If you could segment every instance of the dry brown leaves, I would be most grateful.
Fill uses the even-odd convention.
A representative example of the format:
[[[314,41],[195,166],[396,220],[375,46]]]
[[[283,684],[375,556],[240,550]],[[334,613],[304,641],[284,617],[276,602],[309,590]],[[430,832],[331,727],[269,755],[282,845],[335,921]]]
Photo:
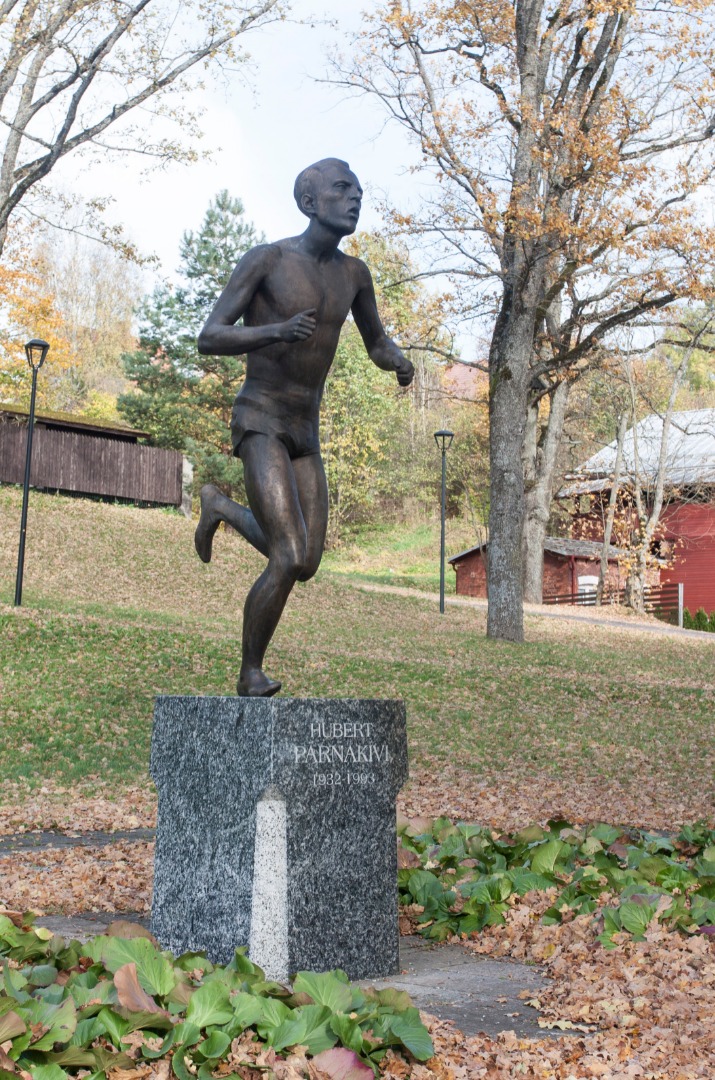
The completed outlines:
[[[615,950],[607,951],[596,941],[592,916],[582,916],[558,926],[544,927],[538,919],[553,898],[532,894],[510,911],[506,927],[490,928],[464,946],[485,955],[510,958],[545,965],[552,980],[533,1005],[540,1008],[546,1023],[575,1030],[594,1027],[590,1034],[552,1040],[524,1040],[504,1031],[496,1041],[482,1036],[465,1040],[453,1031],[438,1026],[433,1035],[439,1055],[467,1070],[463,1076],[496,1078],[529,1077],[581,1078],[602,1077],[612,1080],[641,1077],[657,1080],[693,1080],[715,1076],[715,945],[705,936],[688,937],[668,932],[653,923],[641,943],[624,938]]]
[[[677,830],[682,824],[699,820],[715,823],[712,791],[693,788],[681,791],[676,801],[670,779],[664,775],[662,785],[651,775],[647,786],[610,780],[607,788],[598,777],[580,774],[576,762],[568,778],[558,778],[544,773],[527,777],[505,765],[497,777],[488,777],[441,762],[434,769],[412,768],[409,782],[398,798],[398,807],[407,817],[448,817],[512,832],[527,824],[562,817],[575,823],[602,821],[654,829]],[[156,826],[156,795],[152,789],[135,787],[121,792],[109,789],[104,793],[95,785],[91,794],[82,789],[67,790],[48,783],[34,793],[20,787],[2,792],[7,804],[0,806],[0,835],[18,834],[36,830],[57,830],[70,835],[94,831],[114,831]]]
[[[0,805],[0,835],[12,835],[37,830],[55,830],[71,835],[92,831],[112,831],[154,827],[156,823],[156,793],[150,788],[131,787],[119,793],[111,789],[103,791],[95,786],[91,791],[84,788],[68,789],[53,785],[49,780],[41,789],[31,791],[19,785],[4,785],[3,790],[4,805]]]
[[[543,823],[553,818],[563,818],[574,823],[590,823],[602,821],[614,824],[676,831],[682,824],[702,820],[715,824],[715,812],[712,788],[681,790],[676,801],[670,777],[649,777],[647,785],[635,783],[631,785],[611,779],[606,786],[597,776],[580,775],[576,761],[569,777],[557,778],[547,774],[534,774],[527,778],[521,770],[512,772],[506,763],[497,778],[482,778],[472,770],[462,770],[439,763],[434,770],[412,768],[409,782],[399,797],[399,808],[405,815],[434,818],[444,816],[470,823],[485,824],[501,830],[513,831],[524,827],[526,823]]]
[[[450,1024],[428,1018],[437,1056],[425,1065],[409,1064],[394,1054],[384,1061],[384,1080],[470,1080],[483,1077],[493,1080],[585,1080],[592,1077],[619,1080],[635,1077],[653,1080],[708,1080],[715,1076],[715,941],[705,936],[686,937],[652,925],[643,943],[624,938],[612,952],[598,944],[593,916],[578,917],[556,927],[542,926],[540,916],[553,901],[553,894],[530,894],[509,911],[506,926],[489,928],[462,946],[493,958],[506,958],[544,966],[552,978],[533,1003],[547,1024],[574,1032],[561,1038],[521,1039],[505,1030],[495,1040],[484,1036],[466,1038]],[[147,910],[150,898],[153,844],[123,842],[103,848],[36,851],[0,858],[0,901],[17,910],[36,908],[77,912]],[[284,1062],[264,1057],[268,1052],[248,1036],[237,1042],[225,1069],[245,1080],[272,1069],[277,1080],[320,1075],[306,1070],[300,1054]],[[134,1074],[112,1080],[166,1080],[155,1068],[140,1066]],[[403,930],[411,926],[405,916]]]
[[[16,852],[0,857],[0,905],[11,909],[44,913],[80,914],[103,911],[144,913],[149,910],[153,877],[154,844],[126,841],[97,848],[77,847]]]
[[[715,822],[710,791],[686,790],[675,803],[671,787],[665,779],[662,789],[650,779],[648,787],[628,787],[611,780],[607,788],[596,778],[576,775],[558,779],[547,774],[535,776],[527,783],[522,776],[504,773],[498,778],[483,778],[471,771],[440,765],[434,770],[412,768],[410,780],[398,799],[399,808],[407,817],[448,817],[512,832],[527,823],[541,822],[560,816],[575,823],[602,821],[654,829],[675,830],[684,823],[700,820]],[[92,831],[111,831],[156,827],[156,796],[152,790],[133,789],[107,797],[103,795],[77,795],[45,786],[41,791],[23,798],[19,790],[15,801],[0,807],[0,835],[14,835],[36,830],[57,830],[72,836]]]

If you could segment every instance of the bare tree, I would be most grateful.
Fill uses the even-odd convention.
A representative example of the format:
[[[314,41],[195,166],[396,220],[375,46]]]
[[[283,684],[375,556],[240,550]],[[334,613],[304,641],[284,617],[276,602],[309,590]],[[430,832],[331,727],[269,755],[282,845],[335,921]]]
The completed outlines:
[[[489,353],[490,403],[489,636],[518,641],[523,638],[522,541],[526,508],[524,464],[530,491],[529,557],[540,562],[553,480],[552,448],[559,443],[563,399],[573,379],[595,361],[614,330],[647,319],[682,296],[708,296],[715,258],[715,231],[707,225],[698,195],[713,173],[715,12],[698,0],[596,3],[592,0],[495,0],[494,4],[392,0],[373,15],[357,59],[340,67],[340,84],[378,97],[391,117],[409,131],[421,153],[421,168],[440,179],[437,196],[395,216],[396,224],[431,246],[434,272],[451,274],[469,314],[492,327]],[[540,599],[540,571],[525,574],[529,599]],[[533,401],[549,395],[553,408],[535,417]]]
[[[0,123],[4,131],[0,161],[0,254],[4,246],[11,215],[40,192],[40,185],[64,156],[82,151],[137,153],[162,160],[195,156],[195,149],[181,138],[153,138],[151,108],[181,121],[182,138],[190,140],[198,133],[194,119],[182,100],[191,76],[205,66],[244,60],[238,41],[246,32],[281,16],[281,0],[207,0],[129,0],[1,0],[0,5]]]
[[[616,453],[608,505],[604,526],[604,533],[596,595],[596,605],[602,605],[608,567],[608,560],[609,552],[617,508],[623,464],[623,453],[628,421],[628,413],[623,411],[618,418],[618,424],[616,444]]]
[[[581,511],[580,526],[592,534],[599,523],[603,525],[603,541],[597,603],[602,596],[607,568],[608,551],[613,535],[620,550],[619,565],[626,573],[625,603],[640,613],[644,612],[648,572],[676,554],[663,536],[672,528],[671,513],[685,505],[709,498],[711,476],[708,464],[715,429],[715,408],[683,410],[677,407],[695,355],[714,350],[710,340],[715,317],[711,303],[696,313],[683,312],[680,322],[673,318],[657,349],[644,361],[625,349],[619,358],[620,380],[614,384],[614,408],[618,417],[617,438],[580,465],[575,483],[564,488],[562,495],[590,500],[588,511]]]
[[[674,451],[671,445],[671,434],[677,399],[686,376],[691,358],[711,328],[715,315],[710,314],[688,342],[679,342],[674,357],[665,352],[663,358],[668,371],[670,384],[667,402],[662,415],[649,418],[661,422],[655,431],[656,439],[651,439],[650,459],[646,465],[643,461],[640,443],[642,434],[636,421],[638,406],[638,393],[631,363],[626,362],[626,370],[631,397],[633,422],[632,434],[632,464],[631,487],[636,517],[636,528],[632,537],[625,602],[636,611],[642,613],[645,609],[646,574],[663,508],[679,485],[674,481],[673,468]]]
[[[559,450],[563,433],[570,387],[568,377],[554,382],[545,381],[545,388],[539,394],[539,387],[534,386],[528,397],[523,448],[524,490],[525,509],[522,541],[523,549],[523,583],[525,600],[541,603],[543,584],[543,549],[550,512]],[[531,556],[535,552],[541,556],[537,558]],[[540,413],[543,409],[545,413],[543,419]]]

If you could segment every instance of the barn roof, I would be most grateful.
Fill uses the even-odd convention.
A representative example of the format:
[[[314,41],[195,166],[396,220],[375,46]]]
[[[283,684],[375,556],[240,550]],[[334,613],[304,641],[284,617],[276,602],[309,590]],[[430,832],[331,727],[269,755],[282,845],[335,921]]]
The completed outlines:
[[[669,431],[665,469],[665,483],[667,487],[715,485],[715,408],[677,412],[673,414]],[[664,418],[657,414],[652,414],[641,421],[626,434],[623,451],[623,481],[633,480],[635,473],[635,456],[637,452],[642,480],[646,485],[653,485],[657,477]],[[611,485],[615,464],[617,444],[615,440],[584,463],[569,479],[574,481],[559,492],[560,497],[568,497],[608,489]]]
[[[549,553],[566,557],[595,558],[600,558],[601,551],[603,546],[601,542],[557,537],[546,537],[544,544],[544,551]],[[474,553],[481,551],[487,547],[487,543],[483,542],[450,558],[448,563],[453,564]],[[611,545],[608,550],[609,561],[616,561],[620,556],[625,554],[625,550]]]
[[[35,411],[35,422],[48,423],[57,428],[62,428],[66,430],[87,431],[98,434],[120,435],[137,438],[149,438],[151,434],[118,422],[96,420],[79,415],[55,411]],[[24,418],[29,417],[29,408],[23,405],[8,403],[0,403],[0,413],[17,418]]]

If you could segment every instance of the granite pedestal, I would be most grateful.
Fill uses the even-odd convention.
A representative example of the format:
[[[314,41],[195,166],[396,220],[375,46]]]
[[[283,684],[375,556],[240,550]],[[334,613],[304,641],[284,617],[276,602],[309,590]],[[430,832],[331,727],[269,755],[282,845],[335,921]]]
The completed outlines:
[[[159,697],[156,702],[150,768],[160,796],[151,927],[162,946],[176,953],[203,949],[213,962],[229,962],[237,946],[248,946],[251,958],[273,978],[284,978],[298,970],[344,969],[353,980],[393,975],[399,970],[395,798],[408,776],[404,704],[399,701]]]

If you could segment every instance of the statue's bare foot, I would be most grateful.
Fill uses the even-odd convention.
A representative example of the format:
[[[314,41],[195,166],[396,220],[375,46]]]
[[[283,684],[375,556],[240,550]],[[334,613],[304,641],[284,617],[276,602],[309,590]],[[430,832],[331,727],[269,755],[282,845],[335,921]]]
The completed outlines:
[[[281,682],[269,679],[260,669],[250,669],[240,674],[237,686],[237,696],[256,697],[271,697],[281,689]]]
[[[207,484],[202,487],[200,494],[201,513],[194,539],[196,551],[203,562],[207,563],[211,562],[213,537],[222,519],[216,508],[216,502],[221,493],[213,484]]]

